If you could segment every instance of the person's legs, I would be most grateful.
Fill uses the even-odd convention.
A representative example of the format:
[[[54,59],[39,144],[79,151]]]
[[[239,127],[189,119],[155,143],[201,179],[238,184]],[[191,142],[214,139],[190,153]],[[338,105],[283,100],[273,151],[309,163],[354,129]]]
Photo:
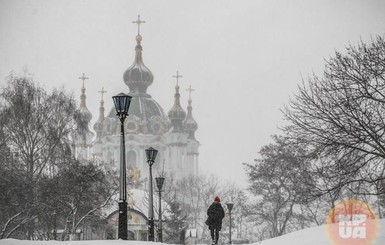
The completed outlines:
[[[212,240],[213,245],[214,244],[216,240],[215,239],[215,234],[214,229],[210,229],[211,236]]]
[[[218,244],[219,236],[219,230],[217,229],[215,229],[215,237],[216,241],[215,239],[215,244]]]

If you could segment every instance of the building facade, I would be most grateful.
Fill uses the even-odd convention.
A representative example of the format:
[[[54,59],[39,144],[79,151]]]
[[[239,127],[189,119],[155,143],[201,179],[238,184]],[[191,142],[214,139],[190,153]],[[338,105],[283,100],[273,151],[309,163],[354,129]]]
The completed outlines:
[[[198,126],[193,117],[192,111],[191,86],[188,90],[189,92],[187,112],[181,107],[181,96],[178,81],[180,77],[177,71],[173,105],[166,114],[162,106],[153,99],[151,95],[147,93],[147,88],[154,82],[154,77],[150,69],[145,66],[142,56],[142,37],[139,32],[136,38],[135,57],[133,64],[123,72],[123,81],[127,87],[123,92],[133,97],[129,110],[129,116],[124,120],[125,140],[125,150],[128,176],[131,181],[128,184],[129,193],[128,214],[128,220],[129,240],[147,240],[148,232],[147,219],[147,211],[141,210],[147,208],[137,208],[145,203],[143,197],[146,192],[146,185],[140,186],[141,179],[149,176],[149,168],[144,149],[152,147],[159,151],[153,167],[153,173],[161,173],[168,178],[180,179],[187,176],[197,174],[199,170],[199,143],[195,136]],[[80,100],[80,119],[81,123],[73,135],[73,140],[74,151],[78,159],[88,160],[94,158],[98,159],[109,168],[119,170],[120,156],[121,121],[117,118],[115,108],[110,108],[106,113],[103,100],[104,88],[100,91],[101,95],[98,119],[93,126],[95,134],[89,128],[93,116],[86,106],[86,89],[83,82],[88,78],[84,75],[78,79],[83,79]],[[96,233],[90,232],[83,239],[117,239],[118,211],[113,206],[111,210],[106,210],[108,224],[105,231],[101,231]],[[143,193],[140,195],[133,195],[136,193]]]
[[[148,165],[146,161],[145,148],[152,147],[159,151],[156,161],[153,166],[156,170],[178,179],[198,172],[199,164],[199,143],[195,137],[195,133],[198,128],[198,123],[194,120],[192,112],[191,87],[188,100],[187,113],[181,106],[181,96],[179,92],[180,88],[178,82],[180,75],[175,76],[177,81],[174,96],[174,104],[167,114],[161,106],[147,92],[147,88],[154,82],[154,77],[150,69],[145,66],[142,56],[141,36],[139,32],[136,37],[135,58],[132,65],[123,73],[123,81],[127,87],[125,92],[132,97],[129,114],[124,123],[126,146],[126,158],[128,170],[139,170],[141,176],[148,176]],[[120,122],[116,116],[115,107],[105,112],[103,97],[104,90],[103,88],[98,118],[93,127],[96,135],[88,128],[74,136],[75,155],[79,158],[88,159],[95,157],[100,159],[116,168],[119,168],[120,152]],[[91,112],[87,109],[84,82],[87,77],[82,75],[83,82],[80,107],[80,113],[88,125],[92,118]]]

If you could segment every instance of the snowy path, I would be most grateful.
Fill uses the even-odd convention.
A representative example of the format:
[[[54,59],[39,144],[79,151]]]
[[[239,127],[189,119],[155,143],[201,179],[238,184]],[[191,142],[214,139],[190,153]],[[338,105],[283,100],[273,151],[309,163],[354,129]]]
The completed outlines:
[[[266,240],[261,242],[253,243],[255,245],[333,245],[330,240],[327,234],[326,226],[320,226],[318,227],[314,227],[298,231],[279,237],[272,239]],[[132,245],[136,244],[141,245],[151,245],[160,244],[162,243],[145,242],[133,241],[111,240],[87,241],[63,241],[65,242],[58,241],[30,241],[10,239],[4,239],[0,241],[0,245]],[[379,234],[376,241],[373,245],[385,245],[385,219],[380,221],[380,227]]]

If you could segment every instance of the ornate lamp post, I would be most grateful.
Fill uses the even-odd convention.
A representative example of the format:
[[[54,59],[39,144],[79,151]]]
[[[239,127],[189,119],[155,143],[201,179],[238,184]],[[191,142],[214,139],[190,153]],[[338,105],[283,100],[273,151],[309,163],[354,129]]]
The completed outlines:
[[[153,185],[152,170],[152,166],[154,162],[158,152],[157,150],[151,147],[147,149],[146,150],[147,162],[149,165],[150,181],[150,185],[149,204],[149,241],[154,241],[154,219],[153,200]]]
[[[132,97],[123,93],[121,93],[112,97],[114,102],[117,117],[120,119],[121,125],[121,142],[120,147],[121,145],[120,154],[120,176],[119,181],[120,185],[119,202],[119,216],[118,239],[127,240],[127,196],[126,173],[126,167],[125,150],[124,127],[124,119],[128,116],[128,112],[130,105]]]
[[[232,244],[231,231],[232,225],[231,220],[232,222],[231,216],[231,212],[234,205],[234,203],[226,203],[229,213],[230,224],[229,233],[229,244]]]
[[[159,208],[158,223],[159,221],[158,230],[158,241],[161,242],[162,242],[162,218],[161,201],[161,196],[162,188],[165,178],[163,177],[157,177],[155,178],[159,194]]]

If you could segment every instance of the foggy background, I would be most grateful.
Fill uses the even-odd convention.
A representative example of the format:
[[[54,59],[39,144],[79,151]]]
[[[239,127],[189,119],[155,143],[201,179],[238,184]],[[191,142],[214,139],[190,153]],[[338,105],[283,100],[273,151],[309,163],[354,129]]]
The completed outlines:
[[[106,115],[113,106],[111,96],[129,90],[122,80],[123,72],[133,63],[137,26],[133,23],[139,13],[145,22],[141,27],[144,64],[154,73],[154,82],[147,91],[163,108],[166,114],[173,105],[176,80],[172,77],[178,69],[183,76],[180,80],[182,106],[186,111],[188,95],[187,88],[191,85],[195,90],[192,95],[193,116],[199,125],[196,137],[201,144],[199,160],[201,172],[213,172],[223,179],[231,180],[242,186],[247,186],[242,162],[252,162],[261,146],[271,143],[270,135],[279,133],[278,127],[284,124],[280,110],[297,89],[297,84],[314,72],[321,76],[327,58],[336,50],[342,51],[349,42],[354,45],[361,39],[366,42],[377,35],[384,35],[385,25],[385,1],[332,0],[308,1],[235,0],[197,1],[156,0],[152,1],[102,0],[69,1],[63,0],[44,1],[40,0],[0,0],[0,86],[4,85],[5,79],[12,71],[22,75],[24,68],[33,75],[34,80],[49,89],[62,86],[73,93],[78,102],[82,80],[78,79],[84,71],[89,78],[86,82],[87,107],[93,114],[91,129],[98,116],[100,96],[98,92],[103,87],[109,92],[104,96]]]

